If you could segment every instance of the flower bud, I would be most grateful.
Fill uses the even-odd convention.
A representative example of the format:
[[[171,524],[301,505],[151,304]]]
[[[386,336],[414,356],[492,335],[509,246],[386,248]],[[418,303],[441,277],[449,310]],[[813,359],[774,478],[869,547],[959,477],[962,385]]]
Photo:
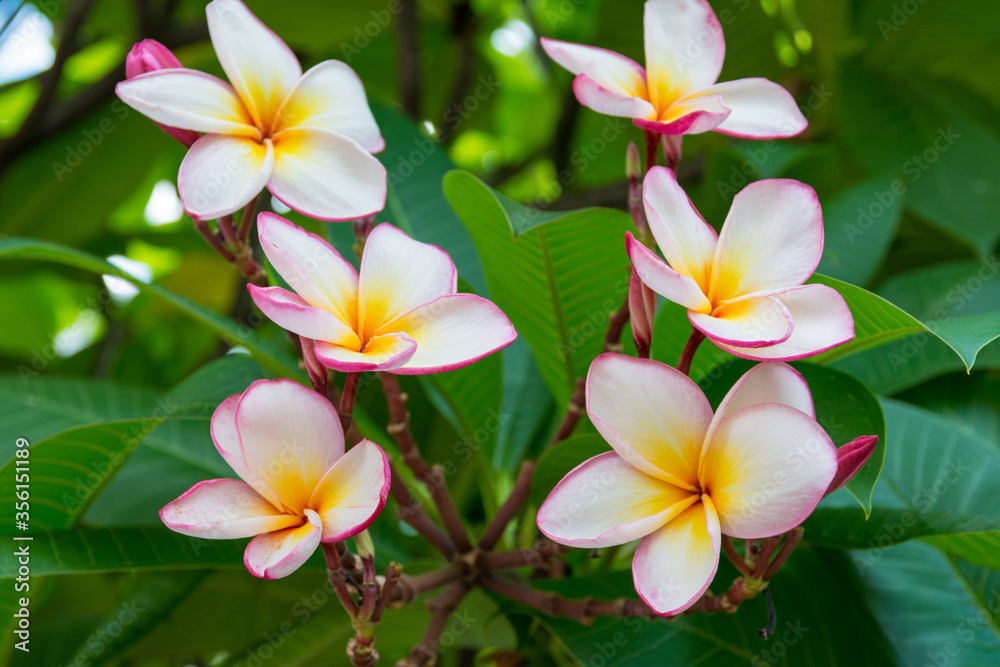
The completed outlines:
[[[627,149],[626,158],[626,175],[629,181],[637,180],[641,182],[643,175],[642,166],[640,158],[639,150],[634,142],[630,142]]]
[[[363,530],[354,537],[356,549],[359,557],[366,560],[370,560],[374,558],[374,545],[368,531],[367,530]]]
[[[126,58],[126,77],[130,79],[140,75],[164,69],[181,68],[181,63],[173,53],[162,44],[152,39],[146,39],[134,45]],[[198,132],[157,124],[171,136],[188,148],[201,136]]]
[[[643,283],[633,268],[630,281],[628,297],[633,336],[639,356],[643,358],[648,358],[652,339],[657,301],[657,294]]]
[[[860,437],[839,447],[837,453],[838,469],[825,494],[828,495],[846,485],[867,463],[874,451],[878,442],[878,436],[860,436]]]

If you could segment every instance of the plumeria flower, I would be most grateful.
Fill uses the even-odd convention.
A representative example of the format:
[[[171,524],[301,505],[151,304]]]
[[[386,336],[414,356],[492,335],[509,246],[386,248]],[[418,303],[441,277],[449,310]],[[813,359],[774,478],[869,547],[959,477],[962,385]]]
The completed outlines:
[[[217,479],[201,482],[162,509],[159,515],[168,528],[183,534],[207,539],[234,539],[254,536],[246,549],[244,563],[252,575],[270,580],[287,576],[305,562],[320,544],[341,541],[366,529],[384,507],[390,486],[389,461],[377,444],[363,440],[346,452],[340,419],[330,403],[314,391],[289,379],[255,381],[244,393],[231,396],[216,409],[210,425],[215,446],[240,479]]]
[[[384,142],[369,108],[362,83],[352,69],[340,61],[324,61],[303,74],[299,62],[283,41],[263,24],[238,0],[215,0],[206,7],[210,37],[221,64],[232,85],[208,74],[175,66],[138,75],[118,84],[115,91],[124,102],[164,126],[205,133],[190,149],[181,165],[177,187],[186,211],[194,218],[207,219],[229,214],[248,204],[264,187],[292,209],[320,220],[344,220],[366,216],[383,209],[386,192],[386,169],[370,154],[384,149]]]
[[[587,380],[587,411],[594,425],[614,450],[589,459],[572,471],[553,490],[539,510],[536,520],[541,531],[556,542],[577,547],[596,548],[618,545],[642,538],[634,556],[632,571],[637,592],[652,609],[665,616],[679,613],[696,602],[709,586],[717,570],[722,536],[751,539],[780,535],[799,525],[814,509],[838,471],[835,445],[816,421],[811,394],[802,376],[783,363],[760,364],[741,378],[723,400],[715,414],[698,386],[685,375],[659,362],[606,353],[593,362]]]
[[[368,237],[361,261],[360,274],[325,240],[274,214],[263,213],[258,218],[260,244],[272,266],[295,292],[278,287],[261,288],[249,285],[250,294],[261,311],[280,326],[315,342],[314,354],[318,361],[329,368],[349,372],[383,370],[401,374],[420,374],[447,371],[465,366],[509,345],[518,335],[506,316],[491,302],[473,294],[457,294],[457,271],[447,252],[435,246],[418,242],[386,222],[377,226]]]
[[[717,18],[707,0],[649,0],[645,5],[644,28],[646,69],[628,58],[608,50],[543,38],[542,47],[551,58],[576,76],[572,87],[580,103],[600,113],[633,119],[636,126],[661,134],[677,135],[702,133],[710,130],[745,138],[769,138],[794,136],[806,128],[807,122],[789,93],[779,85],[762,78],[750,78],[716,84],[724,61],[725,40]]]
[[[145,73],[166,69],[182,68],[181,63],[173,53],[162,44],[152,39],[146,39],[134,45],[130,52],[126,57],[126,78],[131,79]],[[192,146],[201,135],[196,132],[158,124],[169,135],[187,147]]]
[[[810,356],[854,339],[854,323],[850,310],[840,293],[825,285],[803,285],[821,260],[824,234],[820,204],[812,188],[794,180],[777,179],[754,182],[736,195],[720,236],[701,217],[668,168],[654,167],[645,178],[643,199],[650,229],[667,263],[628,234],[627,249],[640,280],[666,298],[687,308],[691,324],[726,352],[753,360],[793,360]]]

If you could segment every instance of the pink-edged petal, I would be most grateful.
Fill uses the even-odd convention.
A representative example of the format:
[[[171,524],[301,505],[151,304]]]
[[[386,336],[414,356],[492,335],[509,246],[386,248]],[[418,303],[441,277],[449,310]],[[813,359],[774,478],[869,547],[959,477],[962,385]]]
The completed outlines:
[[[345,372],[359,372],[397,369],[408,361],[416,352],[417,343],[405,333],[394,333],[372,337],[360,352],[321,341],[317,342],[314,352],[318,361],[326,367]]]
[[[307,521],[299,527],[288,528],[257,536],[248,544],[244,557],[244,563],[250,573],[259,578],[268,579],[277,579],[287,576],[303,565],[315,551],[320,542],[322,534],[322,524],[318,514],[307,508],[305,512]]]
[[[581,104],[599,113],[613,116],[640,119],[655,115],[655,109],[649,102],[639,97],[633,97],[600,85],[586,74],[580,74],[573,80],[573,87],[574,93]]]
[[[807,185],[790,179],[772,179],[753,182],[736,195],[718,241],[714,261],[710,298],[715,304],[749,294],[801,285],[814,271],[822,254],[824,237],[821,207],[815,191]]]
[[[609,50],[556,40],[542,37],[540,41],[543,49],[553,60],[575,75],[585,74],[594,84],[608,91],[629,98],[646,98],[646,74],[641,65],[626,57]]]
[[[161,70],[145,73],[118,83],[115,89],[117,96],[127,104],[158,123],[171,127],[201,132],[239,136],[258,139],[260,134],[243,104],[230,85],[218,78],[198,71],[183,68]]]
[[[543,534],[558,543],[585,548],[598,548],[622,544],[645,536],[660,528],[696,501],[698,496],[640,471],[614,452],[608,452],[592,458],[579,465],[560,481],[543,503],[537,514],[537,524]]]
[[[662,134],[675,135],[703,133],[717,128],[730,114],[730,110],[723,102],[721,96],[697,98],[677,101],[660,114],[659,119],[635,119],[635,124],[640,128]]]
[[[302,524],[302,517],[285,514],[244,482],[230,479],[216,479],[198,483],[180,497],[163,507],[159,514],[164,524],[173,531],[186,535],[208,539],[228,539],[243,538]]]
[[[619,354],[607,353],[598,357],[591,366],[587,377],[586,394],[587,412],[598,431],[624,459],[644,473],[689,490],[697,488],[698,456],[713,413],[707,398],[692,380],[675,369],[653,360],[635,358]]]
[[[258,217],[259,237],[262,249],[274,268],[297,294],[310,305],[332,312],[346,325],[353,328],[357,321],[358,274],[354,267],[347,261],[323,238],[307,231],[276,214],[265,212]]]
[[[316,127],[347,136],[372,153],[376,153],[384,149],[385,143],[370,109],[361,78],[345,63],[333,59],[319,64],[305,73],[285,100],[275,120],[274,133],[296,126]]]
[[[344,439],[339,417],[329,402],[316,391],[291,380],[256,380],[243,394],[236,408],[236,422],[247,466],[261,483],[271,489],[292,512],[301,513],[324,474],[344,454]],[[255,480],[245,480],[257,487]]]
[[[706,296],[710,285],[712,266],[718,240],[716,232],[701,216],[677,181],[674,172],[668,168],[655,166],[646,175],[643,185],[643,199],[649,225],[658,246],[673,269],[681,274],[693,278]]]
[[[793,328],[792,317],[778,298],[766,297],[741,301],[716,308],[711,315],[697,312],[689,312],[688,316],[693,326],[715,342],[749,348],[756,348],[772,346],[787,340],[791,335]]]
[[[650,99],[658,109],[665,109],[680,96],[715,83],[721,70],[725,54],[725,43],[722,30],[713,10],[706,0],[651,0],[645,3],[644,34],[646,68]]]
[[[248,285],[248,289],[254,302],[267,317],[284,329],[308,338],[354,349],[360,348],[360,340],[355,332],[336,315],[328,311],[312,306],[296,294],[279,287],[260,288],[254,285]]]
[[[236,426],[236,409],[242,394],[234,394],[221,403],[214,412],[211,421],[210,430],[213,441],[217,449],[227,463],[241,479],[249,484],[259,494],[270,502],[275,508],[287,509],[280,499],[257,475],[248,468],[244,457],[238,430]]]
[[[866,464],[875,450],[878,442],[878,436],[871,435],[869,436],[862,436],[850,442],[846,443],[837,449],[837,456],[838,466],[836,474],[824,494],[827,495],[845,486]]]
[[[296,57],[284,42],[266,26],[239,0],[213,0],[206,8],[210,37],[218,58],[228,78],[260,128],[270,128],[276,111],[302,75],[301,67]]]
[[[722,420],[705,450],[701,477],[703,491],[710,496],[718,511],[723,533],[732,537],[752,539],[772,536],[788,531],[803,522],[815,508],[837,471],[836,449],[829,437],[816,421],[801,411],[785,405],[767,404],[747,407]]]
[[[384,207],[387,188],[386,171],[380,162],[350,137],[317,128],[298,127],[287,129],[274,136],[275,158],[274,169],[268,187],[272,194],[291,208],[309,217],[327,221],[339,221],[355,219],[376,213]]]
[[[780,300],[791,316],[793,329],[788,339],[774,346],[759,348],[748,348],[723,344],[717,344],[723,349],[737,356],[760,361],[791,361],[815,355],[852,340],[855,335],[853,317],[848,306],[841,295],[834,289],[824,285],[806,285],[786,292],[772,298]]]
[[[778,84],[762,78],[749,78],[713,85],[698,92],[697,96],[721,96],[723,104],[732,111],[725,120],[716,127],[715,131],[734,136],[753,139],[763,139],[789,137],[799,134],[807,127],[808,123],[790,93]]]
[[[636,273],[650,289],[671,301],[698,312],[710,312],[711,304],[695,280],[679,273],[669,266],[640,242],[634,239],[631,233],[627,231],[626,236],[627,251]]]
[[[455,294],[441,297],[393,320],[376,331],[377,336],[398,332],[403,332],[417,343],[416,351],[406,363],[392,372],[401,374],[420,374],[449,371],[468,365],[509,345],[516,339],[517,333],[505,314],[489,300],[470,294]]]
[[[311,506],[315,508],[323,523],[323,542],[341,541],[358,533],[368,527],[384,507],[389,491],[391,478],[388,458],[378,445],[368,440],[363,440],[351,448],[326,474],[317,487],[310,502]]]
[[[457,271],[449,255],[442,248],[416,241],[394,226],[383,222],[372,231],[366,242],[361,263],[360,294],[360,328],[363,338],[371,337],[380,327],[394,319],[442,296],[454,294],[457,288]]]
[[[691,506],[664,526],[641,541],[634,556],[632,568],[635,587],[639,595],[653,610],[662,615],[677,614],[691,606],[708,589],[717,571],[721,544],[720,521],[712,502],[706,495],[702,501]]]
[[[178,176],[178,189],[185,211],[192,217],[200,220],[217,218],[235,212],[247,204],[261,192],[271,175],[274,164],[274,152],[270,139],[260,143],[248,138],[214,134],[206,134],[196,141],[189,150],[181,164]]]

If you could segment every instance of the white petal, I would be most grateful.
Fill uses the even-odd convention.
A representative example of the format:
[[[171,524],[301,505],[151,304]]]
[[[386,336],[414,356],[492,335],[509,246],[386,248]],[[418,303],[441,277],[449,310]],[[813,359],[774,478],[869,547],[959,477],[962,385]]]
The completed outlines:
[[[384,207],[387,185],[385,169],[379,161],[357,143],[346,136],[315,128],[291,128],[274,136],[275,166],[268,187],[275,196],[291,208],[309,217],[329,221],[351,220],[376,213]]]
[[[310,503],[316,510],[323,522],[323,542],[341,541],[358,533],[368,527],[384,507],[389,491],[391,477],[388,458],[378,445],[367,440],[363,440],[351,448],[327,473],[316,489]]]
[[[636,551],[632,567],[634,582],[640,597],[655,611],[663,615],[673,615],[686,609],[696,602],[709,587],[717,571],[721,544],[721,533],[719,519],[710,499],[704,498],[703,502],[693,505],[660,529],[643,539]]]
[[[816,507],[837,471],[836,449],[829,437],[816,421],[801,411],[784,405],[767,404],[747,407],[723,419],[706,447],[702,475],[702,490],[711,497],[718,512],[724,534],[739,538],[755,539],[781,534],[802,523]]]
[[[250,12],[240,0],[213,0],[206,8],[210,36],[218,58],[227,76],[260,128],[267,129],[271,127],[274,115],[302,74],[301,67],[296,57],[283,41]]]
[[[731,113],[730,109],[724,105],[721,96],[701,97],[676,101],[660,113],[658,117],[654,119],[635,120],[635,124],[641,128],[662,134],[682,135],[703,133],[717,128]]]
[[[638,276],[649,288],[673,302],[695,311],[706,312],[711,311],[711,305],[701,288],[693,279],[674,270],[641,243],[633,238],[630,232],[626,232],[627,251]]]
[[[801,285],[814,271],[820,260],[823,248],[823,227],[821,207],[815,191],[807,185],[790,179],[775,179],[753,182],[736,195],[720,236],[715,254],[710,298],[715,304],[751,294]]]
[[[732,111],[728,117],[714,129],[722,133],[745,138],[758,139],[789,137],[801,133],[807,126],[807,121],[791,96],[782,86],[763,78],[748,78],[710,86],[698,92],[697,96],[708,96],[721,95],[723,104]]]
[[[620,117],[639,119],[655,116],[655,109],[649,102],[639,97],[629,96],[602,86],[585,74],[580,74],[573,80],[573,90],[580,104],[600,113]]]
[[[716,81],[721,70],[725,53],[725,43],[721,27],[710,5],[704,0],[651,0],[645,3],[644,36],[646,62],[650,99],[659,110],[665,109],[679,97],[691,91],[706,87]]]
[[[643,199],[649,225],[658,246],[673,269],[682,275],[692,278],[707,296],[710,283],[712,268],[718,237],[714,229],[703,219],[678,183],[673,171],[664,167],[653,167],[646,176],[643,185]]]
[[[274,153],[271,141],[265,140],[262,144],[247,138],[213,134],[207,134],[198,139],[190,149],[182,162],[178,176],[178,191],[186,212],[195,219],[212,219],[235,212],[247,204],[262,191],[271,174],[274,163]]]
[[[538,511],[537,524],[542,533],[558,543],[585,548],[598,548],[623,544],[645,536],[658,529],[698,499],[696,495],[640,471],[614,452],[607,452],[586,461],[567,474],[551,492]]]
[[[127,104],[153,120],[166,126],[200,132],[234,135],[257,139],[260,134],[247,110],[231,86],[220,79],[198,71],[186,69],[170,69],[146,73],[118,83],[115,89],[118,96]]]
[[[625,460],[645,473],[686,489],[696,489],[698,460],[704,437],[712,417],[711,405],[698,386],[684,374],[656,361],[609,353],[598,357],[591,366],[587,380],[587,412],[598,431]]]
[[[306,509],[309,520],[300,527],[285,529],[257,536],[248,545],[243,559],[248,570],[256,577],[267,579],[277,579],[289,575],[301,566],[315,551],[320,542],[322,531],[321,523],[316,513]]]
[[[366,242],[361,264],[360,293],[360,315],[362,338],[369,338],[382,326],[403,314],[443,296],[455,293],[457,288],[457,271],[449,255],[439,247],[416,241],[394,226],[380,223],[371,233]]]
[[[258,218],[259,237],[262,249],[275,269],[296,293],[310,305],[334,313],[346,325],[352,328],[357,324],[358,272],[326,240],[299,227],[276,214],[264,212]]]
[[[753,349],[720,344],[721,348],[737,356],[764,361],[791,361],[815,355],[852,340],[855,335],[853,318],[850,310],[843,298],[837,291],[824,285],[807,285],[787,291],[773,298],[780,300],[790,314],[792,321],[792,332],[787,340],[774,346]]]
[[[303,511],[319,481],[344,452],[344,439],[339,417],[329,402],[316,391],[291,380],[257,380],[245,391],[237,406],[236,419],[247,467],[278,496],[288,509],[297,514]],[[256,486],[253,480],[246,480]]]
[[[386,146],[369,107],[363,84],[357,74],[345,63],[333,59],[316,65],[304,74],[283,104],[275,121],[274,134],[288,128],[299,126],[315,127],[347,136],[372,153],[377,153]]]
[[[254,302],[267,317],[284,329],[304,337],[319,341],[323,341],[350,348],[360,348],[360,340],[352,328],[348,326],[336,315],[324,309],[313,307],[296,294],[279,287],[260,288],[254,285],[248,285],[248,290]]]
[[[503,312],[490,301],[471,294],[456,294],[441,297],[391,321],[377,330],[376,335],[398,332],[406,334],[417,343],[415,354],[402,366],[393,371],[402,374],[420,374],[442,372],[464,367],[509,345],[517,336],[515,329]]]
[[[716,308],[711,315],[702,313],[689,312],[688,316],[693,326],[699,330],[714,342],[750,348],[758,348],[772,346],[787,340],[790,336],[793,328],[792,318],[786,308],[777,298],[766,297],[735,302]]]
[[[417,343],[404,333],[393,333],[372,337],[366,344],[363,350],[358,351],[321,341],[315,345],[315,355],[318,361],[326,367],[345,372],[359,372],[397,369],[406,363],[414,354],[417,348]]]
[[[160,518],[168,528],[181,534],[209,539],[231,539],[248,537],[302,524],[302,517],[284,514],[243,481],[228,479],[216,479],[198,483],[184,494],[160,510]]]
[[[546,38],[540,40],[543,49],[553,60],[575,75],[584,74],[597,85],[612,93],[629,98],[646,98],[646,88],[645,71],[639,64],[626,57],[608,50]]]

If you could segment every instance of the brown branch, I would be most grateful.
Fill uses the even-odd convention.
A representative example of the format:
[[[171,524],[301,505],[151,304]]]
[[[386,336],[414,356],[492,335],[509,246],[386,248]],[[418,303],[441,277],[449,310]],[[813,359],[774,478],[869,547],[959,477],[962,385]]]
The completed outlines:
[[[518,513],[528,497],[535,468],[535,463],[525,460],[522,464],[512,489],[506,500],[487,527],[478,545],[481,550],[488,551],[492,549],[502,536],[504,531],[509,523]]]
[[[477,555],[476,566],[480,571],[512,569],[524,567],[531,567],[538,568],[546,566],[551,560],[571,550],[573,548],[544,539],[538,542],[534,548],[499,552],[482,552]]]
[[[358,607],[348,589],[346,581],[346,573],[337,549],[337,545],[330,543],[323,543],[322,548],[326,561],[330,583],[344,608],[352,618],[357,615]]]
[[[758,557],[756,565],[752,573],[750,574],[751,578],[759,580],[762,579],[772,556],[780,540],[775,537],[771,537],[766,539],[762,550]]]
[[[640,617],[651,618],[657,615],[641,601],[624,598],[608,601],[593,600],[593,598],[571,599],[563,597],[553,592],[539,590],[505,577],[488,573],[480,576],[479,581],[483,587],[503,597],[538,610],[550,616],[569,618],[585,625],[590,625],[596,617]]]
[[[455,610],[471,587],[468,583],[461,581],[452,584],[427,604],[428,608],[432,612],[432,616],[420,643],[412,649],[408,657],[404,658],[397,662],[397,667],[430,667],[436,664],[437,650],[439,642],[449,616]]]
[[[398,605],[407,604],[413,601],[419,595],[465,578],[468,568],[462,563],[454,563],[430,572],[409,576],[401,576],[391,596],[391,602]]]
[[[456,551],[455,545],[439,526],[421,509],[421,505],[410,493],[395,467],[390,465],[391,475],[391,481],[390,492],[398,504],[397,517],[409,525],[448,560],[454,558]]]
[[[401,391],[395,375],[380,371],[379,376],[382,383],[390,415],[390,422],[386,429],[395,439],[404,461],[429,491],[444,527],[459,553],[468,553],[472,548],[464,523],[456,508],[445,483],[443,470],[439,465],[429,466],[420,454],[409,426],[409,414],[406,408],[407,395]]]

